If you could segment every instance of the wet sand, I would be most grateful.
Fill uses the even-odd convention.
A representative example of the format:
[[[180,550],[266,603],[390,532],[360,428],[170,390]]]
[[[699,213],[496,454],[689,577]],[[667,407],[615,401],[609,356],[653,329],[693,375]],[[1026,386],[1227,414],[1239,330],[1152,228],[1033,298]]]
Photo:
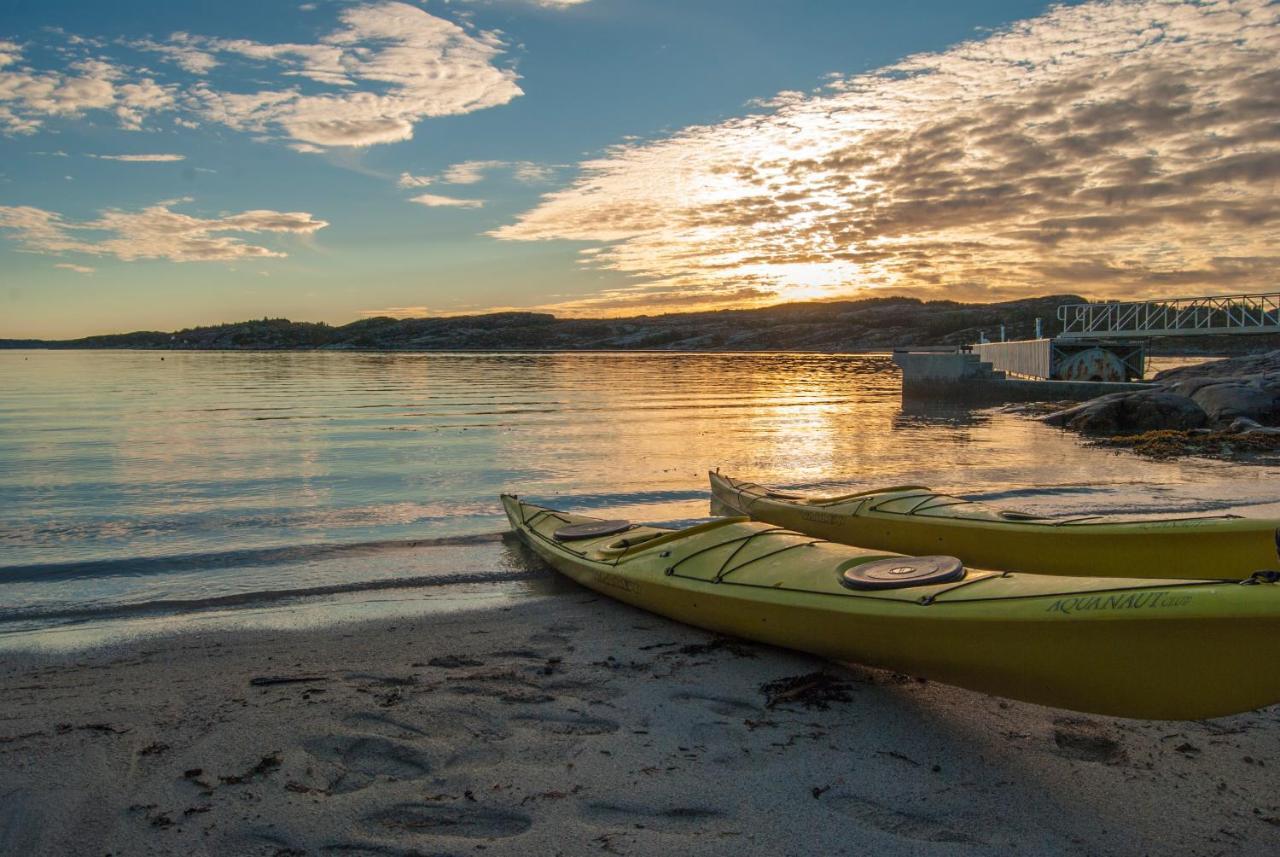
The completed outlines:
[[[293,631],[240,630],[176,634],[77,653],[5,655],[0,663],[0,853],[19,855],[231,855],[852,854],[1273,854],[1280,850],[1280,707],[1206,723],[1140,722],[1088,716],[997,699],[895,674],[833,665],[787,651],[721,639],[573,588],[513,606]]]

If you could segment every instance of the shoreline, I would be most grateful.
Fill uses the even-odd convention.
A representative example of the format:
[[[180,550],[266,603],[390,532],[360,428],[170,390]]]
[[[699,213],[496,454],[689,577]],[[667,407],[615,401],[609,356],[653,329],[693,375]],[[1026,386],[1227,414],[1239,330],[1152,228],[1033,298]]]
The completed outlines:
[[[639,611],[566,583],[555,594],[498,605],[296,629],[203,630],[130,640],[84,650],[5,655],[0,673],[0,851],[27,854],[462,854],[794,853],[801,842],[805,852],[915,854],[925,848],[994,854],[1271,853],[1279,827],[1280,707],[1208,722],[1143,722],[1086,715],[1012,702],[881,671],[836,665],[785,650],[725,639]],[[771,681],[811,688],[815,671],[827,674],[818,694],[765,693]]]

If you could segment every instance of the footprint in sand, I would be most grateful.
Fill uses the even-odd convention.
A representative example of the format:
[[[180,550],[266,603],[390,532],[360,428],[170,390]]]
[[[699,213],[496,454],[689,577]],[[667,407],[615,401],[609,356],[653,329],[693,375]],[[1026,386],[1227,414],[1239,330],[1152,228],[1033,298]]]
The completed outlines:
[[[702,703],[713,713],[728,717],[761,712],[760,706],[750,701],[738,698],[686,691],[679,691],[669,696],[673,702],[697,702]]]
[[[565,646],[570,642],[569,638],[559,634],[551,633],[538,633],[529,637],[527,641],[531,646]]]
[[[599,827],[614,828],[619,827],[632,828],[641,826],[661,832],[691,834],[705,831],[712,822],[726,815],[721,810],[700,806],[657,806],[640,803],[612,803],[601,802],[584,804],[579,811],[586,822]]]
[[[528,830],[533,824],[528,816],[510,810],[453,805],[437,806],[413,803],[404,803],[364,816],[360,825],[370,832],[403,834],[417,834],[428,833],[434,836],[470,838],[502,838],[516,836]]]
[[[386,736],[396,738],[406,738],[414,736],[420,736],[424,734],[422,729],[403,720],[383,714],[371,712],[358,712],[343,719],[344,723],[357,729],[378,732]]]
[[[328,791],[332,793],[347,793],[366,788],[380,777],[403,779],[419,778],[428,774],[433,766],[426,754],[406,743],[380,737],[363,736],[333,736],[311,739],[303,743],[306,751],[316,759],[337,769],[329,779]]]
[[[617,722],[607,719],[581,715],[530,714],[526,715],[516,715],[511,718],[513,722],[530,726],[544,732],[557,735],[586,736],[610,734],[619,730],[620,726]]]
[[[1053,734],[1057,754],[1066,758],[1112,765],[1121,764],[1127,760],[1127,754],[1117,735],[1105,725],[1086,718],[1055,718]]]
[[[872,829],[904,839],[929,842],[969,844],[987,844],[985,841],[948,827],[937,820],[926,815],[907,812],[856,796],[836,794],[821,797],[822,803],[826,808],[853,818]]]

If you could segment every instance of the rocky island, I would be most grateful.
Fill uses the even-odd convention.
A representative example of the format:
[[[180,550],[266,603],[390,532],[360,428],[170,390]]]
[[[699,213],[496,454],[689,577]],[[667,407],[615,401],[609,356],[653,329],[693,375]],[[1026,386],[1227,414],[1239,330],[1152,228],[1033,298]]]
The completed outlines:
[[[693,312],[619,318],[559,318],[548,313],[518,312],[399,319],[379,316],[341,325],[271,319],[198,327],[172,332],[143,331],[66,340],[0,340],[0,348],[118,348],[180,350],[660,350],[682,351],[789,350],[828,352],[887,349],[907,345],[965,344],[977,341],[981,330],[994,339],[1002,323],[1010,339],[1032,337],[1037,317],[1042,319],[1047,334],[1056,322],[1056,306],[1083,300],[1073,295],[1056,295],[1000,303],[978,304],[890,297],[849,301],[792,303],[752,309]]]

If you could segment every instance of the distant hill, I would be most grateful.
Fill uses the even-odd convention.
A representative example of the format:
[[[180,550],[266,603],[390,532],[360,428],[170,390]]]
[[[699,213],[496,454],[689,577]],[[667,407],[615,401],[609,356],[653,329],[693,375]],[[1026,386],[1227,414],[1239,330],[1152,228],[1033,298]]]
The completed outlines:
[[[804,350],[825,352],[882,349],[910,345],[964,344],[977,341],[979,330],[996,339],[1003,322],[1008,339],[1032,337],[1036,318],[1043,318],[1045,335],[1056,333],[1056,309],[1059,304],[1082,302],[1076,295],[1058,295],[999,303],[975,304],[896,297],[834,302],[791,303],[762,308],[601,319],[563,318],[535,312],[509,312],[470,316],[399,319],[376,317],[338,326],[273,318],[166,332],[143,331],[58,341],[0,340],[0,348],[120,348],[178,350]]]

